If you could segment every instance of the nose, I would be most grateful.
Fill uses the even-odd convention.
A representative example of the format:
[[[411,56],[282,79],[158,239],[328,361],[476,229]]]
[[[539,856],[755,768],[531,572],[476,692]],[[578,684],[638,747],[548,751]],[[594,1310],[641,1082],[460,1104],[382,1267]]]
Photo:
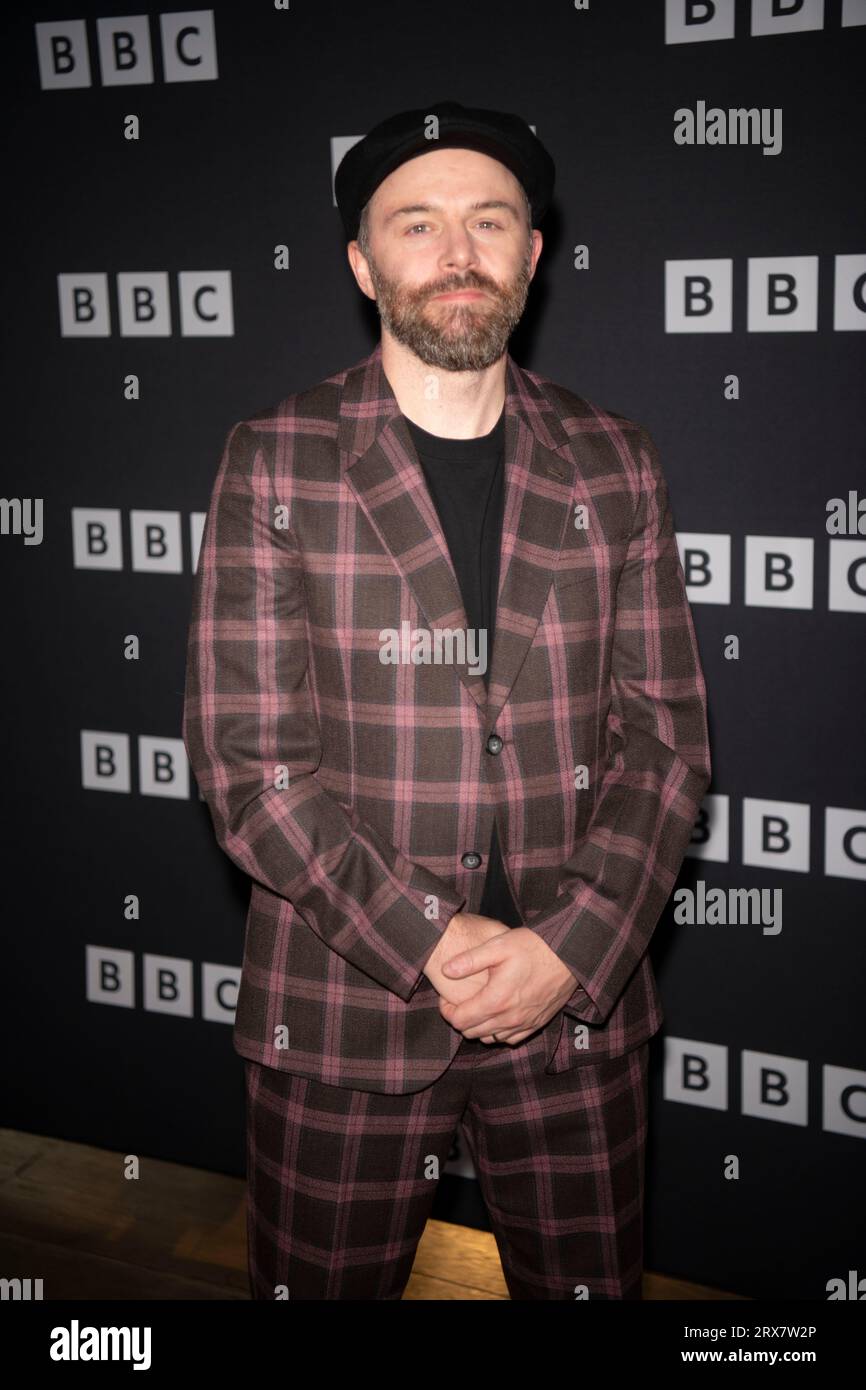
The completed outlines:
[[[473,240],[464,226],[458,224],[449,228],[444,239],[441,250],[441,263],[444,269],[455,269],[464,270],[469,267],[477,264],[477,253]]]

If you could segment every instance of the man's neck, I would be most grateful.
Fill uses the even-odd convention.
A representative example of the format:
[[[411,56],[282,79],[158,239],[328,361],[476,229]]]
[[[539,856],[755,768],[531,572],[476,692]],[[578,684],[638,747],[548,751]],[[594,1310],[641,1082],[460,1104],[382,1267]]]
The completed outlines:
[[[475,372],[452,372],[429,366],[387,333],[382,333],[382,367],[402,413],[429,433],[447,438],[464,439],[475,438],[488,434],[498,422],[504,405],[506,385],[506,353],[488,368]],[[435,392],[431,392],[431,383],[435,383]]]

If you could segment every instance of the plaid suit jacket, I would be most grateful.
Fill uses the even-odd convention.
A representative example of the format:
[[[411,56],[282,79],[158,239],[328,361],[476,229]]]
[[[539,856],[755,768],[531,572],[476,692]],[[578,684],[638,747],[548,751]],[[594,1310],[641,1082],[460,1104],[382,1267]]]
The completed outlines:
[[[447,546],[402,414],[383,370],[380,343],[367,359],[231,427],[216,475],[194,576],[183,722],[183,741],[222,848],[252,879],[233,1041],[238,1054],[267,1066],[358,1090],[407,1094],[432,1083],[449,1064],[463,1037],[444,1020],[423,967],[454,912],[479,908],[495,816],[508,880],[524,922],[569,966],[578,982],[569,1003],[548,1023],[548,1072],[624,1055],[656,1033],[664,1017],[647,947],[676,879],[710,775],[704,682],[658,452],[646,430],[507,360],[505,492],[496,629],[488,691],[471,653],[447,641],[468,624]],[[433,638],[429,660],[410,660],[420,630]],[[396,662],[382,659],[388,633],[405,634]]]

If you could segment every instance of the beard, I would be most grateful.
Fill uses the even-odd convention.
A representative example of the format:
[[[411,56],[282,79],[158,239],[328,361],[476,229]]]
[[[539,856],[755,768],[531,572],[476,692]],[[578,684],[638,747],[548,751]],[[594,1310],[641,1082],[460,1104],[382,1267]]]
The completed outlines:
[[[513,280],[503,285],[473,270],[462,277],[453,276],[421,287],[406,286],[383,275],[370,255],[366,257],[376,295],[376,302],[381,321],[395,339],[411,350],[424,364],[447,371],[482,371],[500,359],[525,307],[531,275],[531,244],[527,243],[526,255]],[[434,295],[471,289],[484,291],[489,297],[485,299],[458,301],[434,301]]]

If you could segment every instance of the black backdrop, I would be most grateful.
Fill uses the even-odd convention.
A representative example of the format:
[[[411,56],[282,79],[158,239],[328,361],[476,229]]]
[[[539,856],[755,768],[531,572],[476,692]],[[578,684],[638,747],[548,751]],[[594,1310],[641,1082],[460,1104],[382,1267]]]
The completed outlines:
[[[866,792],[863,734],[866,527],[828,534],[827,501],[866,489],[863,440],[866,237],[863,170],[863,0],[776,4],[516,3],[242,4],[188,12],[178,60],[175,14],[144,14],[133,48],[121,41],[116,83],[99,44],[109,6],[59,1],[6,12],[2,50],[7,166],[3,491],[6,499],[43,499],[42,543],[26,544],[12,504],[4,511],[5,807],[7,1126],[239,1174],[244,1171],[242,1063],[231,1049],[231,1007],[249,886],[217,847],[179,740],[194,549],[229,425],[365,356],[377,338],[377,318],[351,278],[332,194],[333,163],[348,143],[390,112],[448,98],[522,113],[557,160],[558,192],[527,313],[510,346],[518,362],[651,429],[667,475],[709,691],[714,778],[680,885],[782,890],[783,926],[677,924],[669,904],[652,945],[667,1016],[653,1049],[646,1265],[759,1297],[827,1298],[827,1280],[866,1274],[862,1192],[866,1099],[863,997]],[[783,146],[676,144],[674,111],[698,105],[781,110]],[[486,1223],[466,1156],[458,1150],[437,1195],[437,1216]],[[127,284],[164,275],[166,330],[120,318]],[[666,316],[684,308],[683,272],[710,279],[718,318]],[[775,315],[763,328],[753,317],[767,301],[764,257],[776,279]],[[87,288],[104,276],[105,315],[91,319]],[[197,299],[217,320],[196,319],[193,276],[219,288]]]

